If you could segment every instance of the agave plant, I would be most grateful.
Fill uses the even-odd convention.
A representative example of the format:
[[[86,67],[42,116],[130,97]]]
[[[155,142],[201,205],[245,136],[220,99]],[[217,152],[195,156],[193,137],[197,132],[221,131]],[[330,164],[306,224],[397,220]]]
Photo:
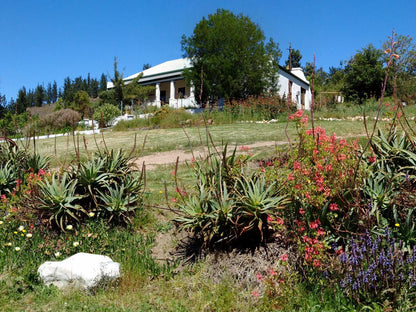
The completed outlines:
[[[130,215],[132,211],[133,213],[139,206],[141,199],[141,194],[135,193],[127,193],[124,185],[120,186],[116,184],[111,186],[107,185],[105,192],[99,191],[100,207],[103,209],[99,212],[108,217],[108,222],[110,222],[114,219],[117,221],[122,221],[126,223],[131,223]]]
[[[86,195],[80,195],[76,194],[76,187],[77,181],[69,179],[67,174],[65,172],[61,177],[53,175],[51,181],[46,180],[40,183],[39,186],[40,198],[39,196],[40,203],[39,208],[43,209],[50,216],[49,218],[50,222],[54,222],[62,231],[65,231],[65,226],[70,223],[80,223],[83,215],[87,215],[87,211],[83,207],[79,205],[79,201]]]
[[[261,236],[261,240],[263,240],[263,232],[267,227],[267,216],[275,213],[278,209],[282,209],[287,202],[286,196],[275,196],[275,182],[267,186],[266,181],[264,177],[253,176],[249,177],[243,176],[238,180],[238,192],[239,208],[237,213],[238,215],[238,225],[241,230],[241,234],[255,229],[259,231]]]
[[[33,172],[38,173],[40,169],[47,169],[49,165],[50,158],[47,156],[43,156],[36,153],[33,153],[33,154],[26,156],[26,160],[24,164],[24,169],[27,170],[33,169]]]
[[[14,166],[10,160],[3,165],[0,165],[0,193],[11,193],[16,185],[17,173],[16,167]]]

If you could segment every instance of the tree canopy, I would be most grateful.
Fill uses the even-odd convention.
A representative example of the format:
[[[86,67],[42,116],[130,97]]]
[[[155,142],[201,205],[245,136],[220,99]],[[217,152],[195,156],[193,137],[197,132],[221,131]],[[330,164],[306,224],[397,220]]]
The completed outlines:
[[[208,100],[221,98],[230,99],[238,99],[245,98],[251,95],[257,95],[271,88],[276,88],[276,83],[278,68],[278,62],[281,56],[281,52],[277,44],[271,38],[266,45],[264,33],[258,25],[254,23],[246,16],[234,14],[228,10],[218,9],[216,13],[203,18],[196,26],[191,37],[182,36],[181,45],[185,57],[189,57],[193,63],[193,67],[185,71],[185,77],[188,83],[192,83],[195,87],[197,98],[204,103]]]
[[[350,60],[345,69],[344,85],[342,90],[348,100],[356,100],[360,103],[364,100],[373,96],[376,98],[380,98],[382,85],[385,73],[385,69],[383,68],[382,51],[370,44],[356,53],[354,57]]]

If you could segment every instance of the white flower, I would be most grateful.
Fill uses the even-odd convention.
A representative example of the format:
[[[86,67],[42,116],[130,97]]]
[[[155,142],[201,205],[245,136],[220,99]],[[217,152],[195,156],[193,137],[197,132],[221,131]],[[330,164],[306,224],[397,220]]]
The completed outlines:
[[[72,230],[73,228],[73,226],[71,225],[67,225],[66,228],[68,230]]]
[[[61,253],[59,252],[55,252],[54,254],[56,258],[60,257],[61,255]]]
[[[79,242],[77,241],[73,243],[74,248],[75,247],[79,246]]]
[[[93,212],[89,212],[91,213],[88,213],[89,218],[90,217],[94,217],[95,213]]]
[[[0,225],[4,223],[1,219],[0,221]]]
[[[9,242],[5,245],[10,246],[12,246],[12,244],[13,243]]]
[[[20,247],[15,247],[15,251],[20,251]]]
[[[19,226],[18,231],[23,231],[24,230],[24,226]]]
[[[30,233],[26,234],[27,239],[28,238],[31,238],[32,237],[32,233]]]

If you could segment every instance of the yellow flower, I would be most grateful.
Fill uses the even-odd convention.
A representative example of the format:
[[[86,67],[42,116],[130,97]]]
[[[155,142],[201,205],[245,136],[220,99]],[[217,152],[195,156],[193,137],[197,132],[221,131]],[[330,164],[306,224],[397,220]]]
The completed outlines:
[[[26,234],[27,239],[28,238],[31,238],[33,236],[32,233],[30,233]]]
[[[164,192],[161,190],[158,192],[161,194]]]
[[[27,231],[23,229],[22,232],[25,233]]]
[[[16,231],[14,231],[14,234],[18,234],[18,232]]]
[[[396,223],[395,226],[398,227],[401,225],[398,223]]]
[[[25,235],[22,233],[19,235],[23,237]]]
[[[15,251],[20,251],[20,247],[15,247]]]

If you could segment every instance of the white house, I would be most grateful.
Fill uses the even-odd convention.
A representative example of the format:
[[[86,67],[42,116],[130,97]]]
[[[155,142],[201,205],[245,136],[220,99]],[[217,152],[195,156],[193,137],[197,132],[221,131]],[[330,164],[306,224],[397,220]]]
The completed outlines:
[[[186,58],[182,58],[165,62],[125,78],[125,84],[131,81],[141,73],[144,73],[138,82],[142,85],[155,85],[155,94],[150,96],[147,104],[159,107],[163,104],[168,104],[171,108],[192,107],[198,107],[195,98],[194,87],[186,85],[183,75],[183,70],[192,66],[190,59]],[[306,79],[301,68],[293,68],[291,72],[280,66],[279,67],[279,78],[278,80],[280,97],[286,97],[291,93],[292,102],[296,105],[298,109],[310,109],[311,97],[311,93],[309,83]],[[107,89],[111,89],[114,85],[110,82],[107,82]],[[290,87],[292,92],[289,92]]]

